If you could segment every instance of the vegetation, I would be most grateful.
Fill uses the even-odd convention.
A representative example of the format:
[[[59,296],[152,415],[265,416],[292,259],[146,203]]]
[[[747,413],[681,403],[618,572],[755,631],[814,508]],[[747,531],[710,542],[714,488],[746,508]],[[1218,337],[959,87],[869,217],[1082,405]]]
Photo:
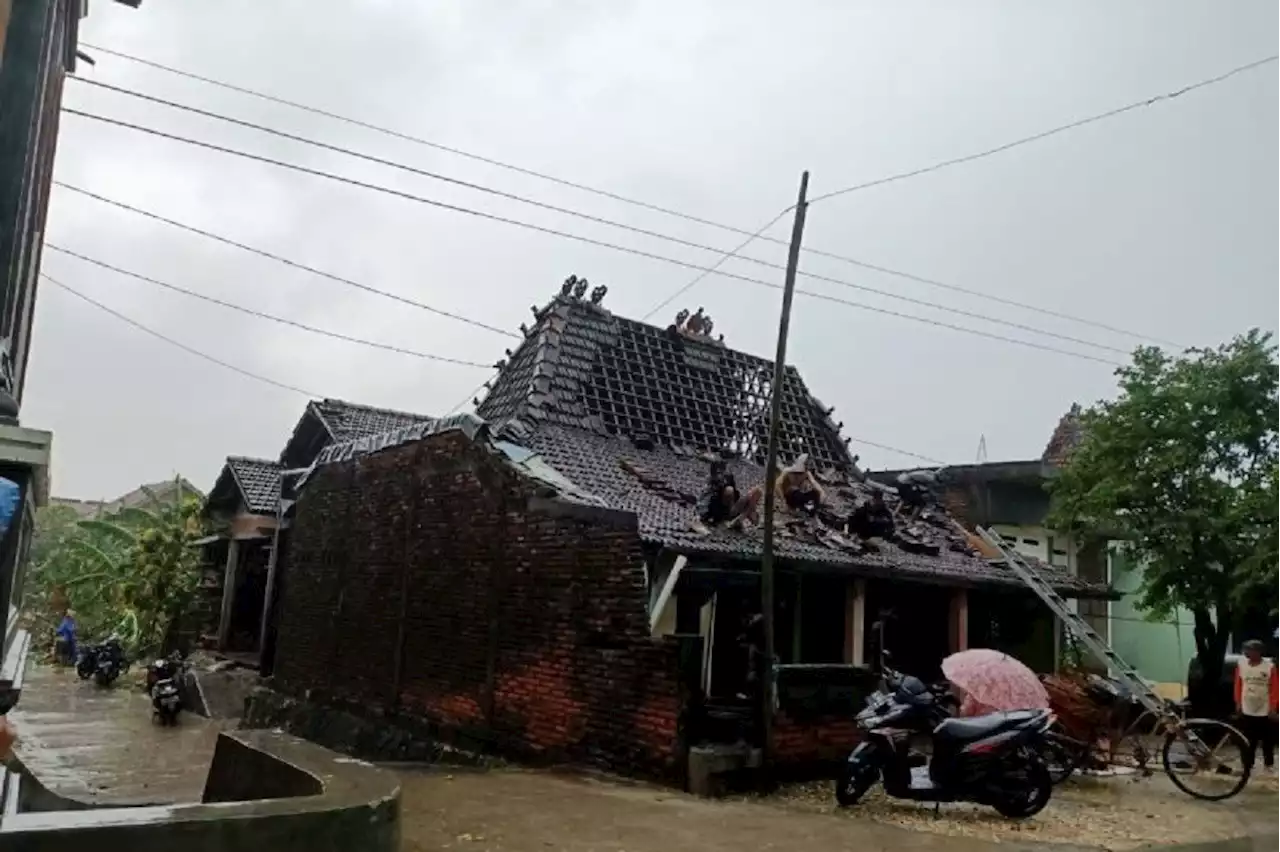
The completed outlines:
[[[1207,678],[1219,678],[1230,634],[1243,615],[1261,604],[1273,613],[1276,608],[1278,512],[1277,472],[1278,370],[1272,336],[1255,330],[1213,350],[1194,349],[1174,358],[1153,347],[1136,350],[1132,364],[1118,371],[1120,394],[1114,401],[1101,402],[1082,414],[1083,440],[1052,487],[1052,525],[1085,533],[1105,530],[1145,568],[1139,604],[1153,618],[1167,618],[1178,606],[1192,613],[1197,657]]]
[[[82,521],[71,508],[60,506],[48,506],[38,513],[25,585],[24,608],[37,637],[49,637],[67,606],[76,611],[81,641],[92,641],[116,632],[133,655],[160,651],[171,631],[190,611],[201,576],[199,549],[190,545],[205,533],[201,515],[202,501],[195,495],[163,502],[152,495],[150,508],[127,508],[111,515]]]

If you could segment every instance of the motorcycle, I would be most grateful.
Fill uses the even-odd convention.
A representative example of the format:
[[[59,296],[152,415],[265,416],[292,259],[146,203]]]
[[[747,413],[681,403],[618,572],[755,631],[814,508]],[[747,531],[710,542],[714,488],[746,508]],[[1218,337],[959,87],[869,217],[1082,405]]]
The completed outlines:
[[[1013,711],[966,718],[953,717],[940,687],[930,688],[917,678],[888,671],[882,689],[871,696],[866,707],[855,718],[865,737],[849,756],[835,789],[840,806],[854,806],[878,779],[883,781],[885,793],[894,798],[933,802],[967,801],[989,806],[1007,818],[1028,818],[1046,807],[1052,793],[1052,780],[1040,752],[1040,742],[1056,719],[1048,710]],[[911,735],[929,734],[933,746],[930,759],[910,748]]]
[[[148,693],[152,699],[153,718],[162,725],[176,725],[182,709],[182,701],[179,680],[185,669],[185,662],[180,654],[175,653],[169,657],[156,660],[148,667],[146,683]]]
[[[129,667],[118,637],[112,636],[100,643],[88,646],[82,652],[76,666],[77,675],[82,681],[92,677],[99,686],[109,686]]]

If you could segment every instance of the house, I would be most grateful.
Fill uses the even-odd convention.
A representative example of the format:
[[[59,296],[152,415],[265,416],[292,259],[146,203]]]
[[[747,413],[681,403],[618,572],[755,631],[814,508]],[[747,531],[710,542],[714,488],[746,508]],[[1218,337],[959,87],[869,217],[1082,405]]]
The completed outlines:
[[[91,500],[72,498],[52,497],[48,505],[72,510],[81,521],[117,513],[123,509],[132,508],[148,509],[156,505],[173,505],[179,500],[187,497],[204,498],[203,493],[182,476],[141,485],[127,493],[111,500]]]
[[[723,462],[744,493],[762,479],[773,366],[711,337],[711,321],[700,312],[664,329],[614,315],[603,306],[603,287],[585,298],[586,282],[570,279],[560,294],[535,313],[535,323],[500,368],[476,414],[448,417],[328,446],[299,483],[280,603],[274,686],[295,698],[375,715],[385,724],[423,725],[433,736],[522,756],[588,761],[626,772],[676,776],[692,743],[756,739],[741,632],[759,608],[761,539],[758,525],[737,529],[702,522],[696,508],[714,465]],[[778,762],[797,767],[844,756],[855,735],[851,717],[871,681],[872,647],[889,647],[899,668],[930,675],[945,655],[968,646],[973,608],[1018,620],[1031,595],[1007,568],[980,557],[970,538],[935,507],[901,515],[894,535],[864,540],[845,528],[854,506],[879,490],[897,507],[896,494],[861,480],[831,412],[811,395],[797,371],[788,367],[781,389],[784,462],[806,455],[826,493],[816,515],[783,513],[777,528],[777,640],[780,704],[775,736]],[[1104,595],[1105,589],[1043,564],[1054,585],[1067,595]]]
[[[1080,537],[1057,532],[1044,525],[1051,504],[1046,485],[1083,439],[1080,405],[1075,405],[1059,420],[1039,459],[950,466],[944,469],[944,501],[953,515],[970,526],[988,526],[1021,554],[1043,560],[1090,583],[1109,585],[1115,593],[1111,598],[1077,599],[1076,610],[1122,658],[1169,697],[1183,696],[1187,668],[1195,654],[1191,613],[1180,610],[1167,623],[1149,621],[1135,604],[1143,573],[1104,535]],[[1060,625],[1052,628],[1058,649],[1051,660],[1039,659],[1040,670],[1050,671],[1062,661],[1062,631]],[[1033,617],[1042,622],[1054,617],[1042,605]],[[899,472],[887,471],[874,476],[890,482]],[[1085,660],[1089,664],[1099,666],[1099,661]]]
[[[0,0],[0,475],[19,486],[19,506],[0,545],[0,613],[6,621],[0,630],[4,643],[0,659],[0,713],[5,712],[18,700],[29,638],[17,625],[25,565],[37,507],[48,501],[48,473],[52,436],[47,432],[21,427],[19,417],[29,352],[42,244],[57,137],[63,80],[75,68],[79,22],[88,11],[88,0]]]
[[[218,530],[202,543],[206,571],[202,587],[217,620],[207,641],[221,651],[259,668],[269,675],[275,624],[271,617],[276,579],[274,551],[287,549],[287,532],[281,527],[281,499],[288,496],[289,472],[307,469],[324,448],[430,419],[420,415],[370,407],[335,399],[309,401],[278,459],[272,460],[229,455],[205,503],[205,513]]]

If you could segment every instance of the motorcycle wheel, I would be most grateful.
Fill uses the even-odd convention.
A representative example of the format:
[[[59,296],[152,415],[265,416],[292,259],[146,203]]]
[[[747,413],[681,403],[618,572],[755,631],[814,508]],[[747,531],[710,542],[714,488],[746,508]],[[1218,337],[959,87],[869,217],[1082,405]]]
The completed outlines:
[[[874,770],[858,772],[846,767],[836,781],[835,794],[837,802],[840,807],[849,807],[857,804],[870,788],[878,780],[879,772]]]
[[[1052,782],[1056,786],[1070,777],[1083,762],[1088,748],[1068,738],[1051,731],[1040,746],[1040,755],[1049,770]]]
[[[1025,785],[1018,795],[1001,797],[992,803],[996,811],[1006,818],[1015,819],[1026,819],[1040,812],[1048,803],[1052,795],[1053,783],[1050,771],[1042,759],[1033,756],[1027,760],[1025,768]]]

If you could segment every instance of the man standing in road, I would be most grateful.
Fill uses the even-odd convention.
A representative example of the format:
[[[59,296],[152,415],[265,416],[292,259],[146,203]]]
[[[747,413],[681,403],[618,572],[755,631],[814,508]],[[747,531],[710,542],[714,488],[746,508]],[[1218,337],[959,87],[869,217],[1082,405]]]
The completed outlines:
[[[1246,767],[1251,769],[1254,764],[1257,750],[1261,746],[1264,765],[1268,771],[1274,771],[1274,756],[1278,699],[1277,674],[1274,662],[1263,658],[1263,643],[1257,640],[1249,640],[1242,645],[1244,656],[1237,666],[1234,684],[1234,694],[1240,729],[1248,740],[1249,747],[1245,757]]]

